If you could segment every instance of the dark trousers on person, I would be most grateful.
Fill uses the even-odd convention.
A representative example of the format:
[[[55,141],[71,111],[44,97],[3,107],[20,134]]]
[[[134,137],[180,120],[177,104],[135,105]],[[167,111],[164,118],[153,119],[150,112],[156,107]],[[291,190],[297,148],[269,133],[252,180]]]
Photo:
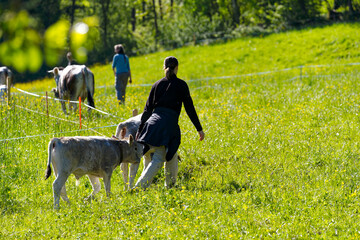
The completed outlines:
[[[125,98],[126,88],[128,81],[129,76],[130,76],[129,72],[124,73],[116,74],[115,81],[115,86],[117,98],[119,102],[119,104],[125,104]]]

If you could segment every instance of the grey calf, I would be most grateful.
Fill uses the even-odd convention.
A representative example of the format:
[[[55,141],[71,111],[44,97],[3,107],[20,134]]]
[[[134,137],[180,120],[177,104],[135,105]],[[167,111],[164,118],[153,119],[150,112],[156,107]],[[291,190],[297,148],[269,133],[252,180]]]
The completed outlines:
[[[103,178],[107,196],[110,196],[110,180],[114,169],[121,163],[136,163],[139,153],[137,146],[131,134],[127,140],[118,140],[110,138],[98,137],[68,137],[54,138],[49,142],[48,149],[48,160],[45,180],[51,175],[51,168],[50,164],[52,163],[56,178],[53,183],[54,207],[59,209],[59,203],[60,195],[65,201],[69,202],[66,192],[65,184],[70,174],[74,174],[77,180],[84,175],[88,175],[93,188],[93,193],[88,197],[92,197],[102,189],[98,178]]]

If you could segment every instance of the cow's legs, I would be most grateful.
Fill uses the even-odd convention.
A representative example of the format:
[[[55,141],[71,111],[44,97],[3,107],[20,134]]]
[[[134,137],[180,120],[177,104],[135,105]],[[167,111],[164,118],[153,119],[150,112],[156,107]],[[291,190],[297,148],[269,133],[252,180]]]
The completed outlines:
[[[164,169],[165,175],[165,187],[170,188],[174,186],[175,185],[178,173],[178,155],[176,152],[173,157],[170,161],[166,162],[165,163],[165,171]]]
[[[64,101],[61,101],[61,106],[64,113],[67,114],[65,103]]]
[[[53,187],[54,203],[54,208],[59,208],[59,205],[60,195],[62,195],[63,199],[69,203],[68,197],[64,198],[62,193],[61,193],[66,181],[69,176],[69,174],[64,173],[60,172],[57,177],[53,183]],[[65,194],[66,196],[66,191]]]
[[[112,173],[111,171],[110,173],[106,173],[104,177],[103,176],[104,184],[105,188],[107,197],[110,197],[111,193],[110,191],[111,185],[110,181]]]
[[[120,166],[122,172],[123,180],[125,185],[124,190],[127,190],[129,188],[128,183],[128,171],[129,173],[128,166],[130,164],[126,163],[121,163]],[[131,176],[130,179],[131,181]]]
[[[134,184],[134,181],[139,167],[140,163],[133,163],[135,164],[131,164],[130,167],[130,172],[129,185],[129,189],[133,188]]]
[[[77,103],[69,103],[69,107],[70,111],[74,111],[74,113],[77,109]],[[78,99],[73,99],[75,100],[71,100],[74,101],[78,101]]]
[[[88,177],[92,185],[93,191],[88,198],[89,200],[89,198],[93,198],[100,190],[101,189],[101,185],[98,177],[92,175],[88,175]]]

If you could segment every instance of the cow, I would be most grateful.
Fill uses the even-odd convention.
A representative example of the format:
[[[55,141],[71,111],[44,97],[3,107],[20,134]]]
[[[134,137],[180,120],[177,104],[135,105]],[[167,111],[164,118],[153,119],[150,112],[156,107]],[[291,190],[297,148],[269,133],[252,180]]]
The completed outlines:
[[[54,208],[58,210],[60,195],[64,201],[69,202],[66,192],[65,184],[69,176],[73,173],[78,181],[83,175],[87,175],[92,185],[93,191],[86,199],[91,199],[102,189],[98,178],[103,178],[107,197],[111,195],[110,188],[110,179],[115,168],[122,163],[128,163],[137,164],[136,160],[141,156],[141,150],[139,151],[132,135],[129,135],[128,140],[121,140],[110,138],[93,136],[81,137],[83,136],[68,137],[52,138],[48,145],[48,159],[45,180],[51,175],[51,168],[50,164],[52,164],[56,178],[53,185]]]
[[[89,68],[84,65],[70,65],[61,70],[59,67],[56,67],[52,70],[48,71],[49,73],[53,73],[56,84],[56,88],[52,90],[55,94],[55,97],[59,98],[63,100],[77,101],[81,96],[81,101],[88,99],[88,106],[95,108],[94,99],[93,100],[94,90],[94,75]],[[69,103],[69,109],[73,108],[75,112],[77,107],[77,103]],[[66,115],[66,111],[65,102],[61,101],[62,109]]]
[[[3,94],[2,92],[6,92],[6,94],[9,102],[10,96],[10,89],[13,83],[13,74],[11,70],[8,67],[4,66],[2,67],[0,67],[0,86],[1,90],[0,91],[0,98],[1,98]]]
[[[130,135],[135,136],[139,127],[141,122],[141,118],[142,114],[138,114],[137,109],[133,109],[133,116],[125,121],[118,124],[114,138],[122,139]],[[121,163],[120,167],[122,171],[123,180],[125,184],[125,190],[132,189],[134,185],[134,182],[140,163],[141,154],[140,157],[134,161],[137,162],[130,165],[130,177],[129,174],[129,163]],[[151,153],[149,150],[143,157],[143,166],[144,164],[143,172],[148,165],[151,161]],[[142,150],[144,145],[136,142],[138,145],[138,150]],[[180,159],[180,157],[177,152],[177,158]]]

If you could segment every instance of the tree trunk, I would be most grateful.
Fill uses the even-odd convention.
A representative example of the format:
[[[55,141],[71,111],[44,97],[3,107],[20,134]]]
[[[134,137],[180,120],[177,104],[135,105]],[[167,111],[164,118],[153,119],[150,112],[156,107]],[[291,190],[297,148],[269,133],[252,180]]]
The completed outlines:
[[[159,5],[159,9],[160,19],[163,20],[162,6],[162,1],[160,0],[158,0]]]
[[[353,15],[354,11],[353,4],[352,5],[352,0],[348,0],[348,6],[350,14],[351,15]]]
[[[131,17],[132,31],[134,32],[136,28],[136,11],[135,7],[132,8]]]
[[[70,15],[70,22],[71,26],[73,26],[75,15],[76,1],[77,0],[72,0],[72,5]]]
[[[156,9],[155,0],[152,0],[153,6],[154,19],[155,35],[155,40],[157,40],[159,33],[158,35],[159,30],[158,29],[157,16]]]
[[[174,0],[171,0],[170,3],[170,14],[172,17],[173,13],[173,10]]]
[[[299,18],[301,18],[307,20],[305,21],[309,20],[308,17],[309,19],[307,7],[304,1],[305,0],[298,0],[298,3],[302,12],[302,16],[304,16]]]
[[[232,0],[233,16],[233,21],[237,26],[240,22],[240,11],[239,6],[237,0]]]
[[[108,27],[107,29],[108,21],[108,13],[110,2],[110,0],[101,0],[100,3],[101,3],[102,17],[102,25],[104,33],[103,36],[103,43],[105,49],[107,45],[107,37]]]
[[[145,13],[146,11],[146,2],[143,0],[142,3],[142,12]],[[145,15],[143,15],[142,20],[144,23],[146,19],[145,16]]]

